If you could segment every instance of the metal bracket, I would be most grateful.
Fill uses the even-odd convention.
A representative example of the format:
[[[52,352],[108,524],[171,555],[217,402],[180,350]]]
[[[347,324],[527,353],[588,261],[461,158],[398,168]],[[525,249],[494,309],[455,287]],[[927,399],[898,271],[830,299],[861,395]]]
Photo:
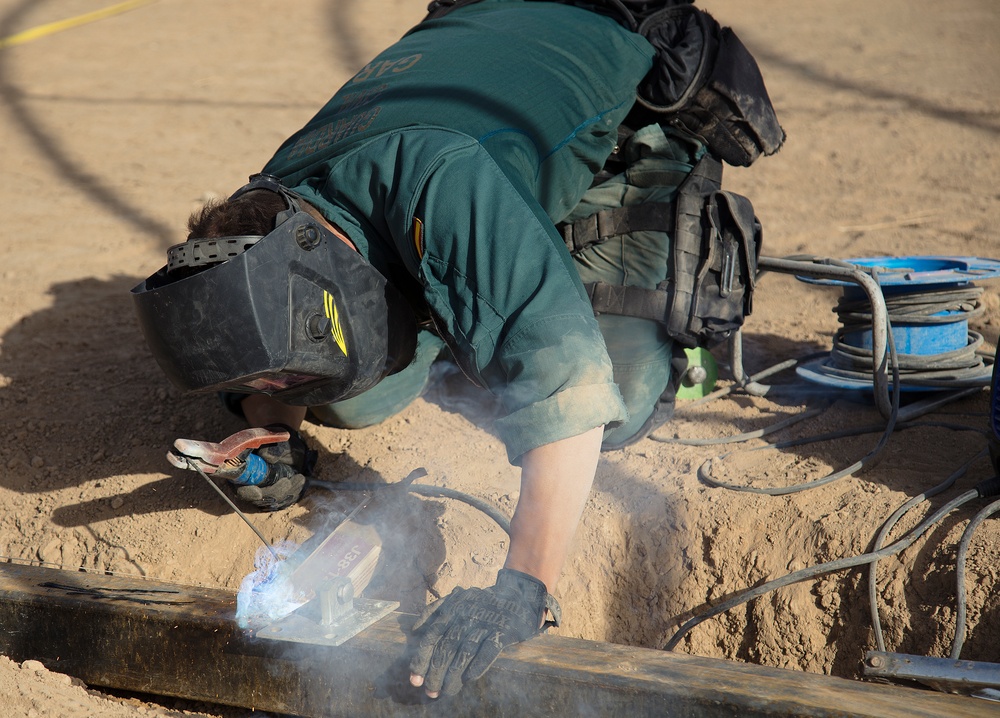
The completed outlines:
[[[964,694],[995,701],[1000,700],[1000,664],[946,658],[930,657],[874,651],[870,651],[866,655],[863,671],[865,676],[889,679],[904,679],[918,682],[943,692]]]
[[[345,577],[335,577],[329,586],[322,588],[315,599],[291,614],[258,630],[255,636],[265,639],[330,646],[339,646],[394,611],[399,607],[399,602],[358,598],[354,597],[352,581]]]

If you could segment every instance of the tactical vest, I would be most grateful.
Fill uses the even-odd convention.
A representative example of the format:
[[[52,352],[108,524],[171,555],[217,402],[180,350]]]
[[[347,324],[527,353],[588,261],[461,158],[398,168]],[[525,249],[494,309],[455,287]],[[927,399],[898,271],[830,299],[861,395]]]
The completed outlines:
[[[582,219],[557,225],[568,250],[573,256],[595,245],[639,232],[663,233],[663,247],[669,247],[668,275],[653,289],[636,286],[619,286],[598,282],[584,284],[596,312],[644,318],[662,323],[671,337],[685,346],[710,346],[727,337],[750,314],[762,236],[761,228],[748,198],[721,189],[722,163],[705,153],[678,188],[672,202],[651,201],[603,209]],[[613,172],[633,133],[623,128],[620,132],[619,147],[606,165]],[[627,184],[645,186],[658,181],[655,173],[647,172],[633,178],[622,165]],[[593,186],[599,186],[606,178],[598,175]]]
[[[774,154],[786,138],[777,120],[755,60],[731,29],[722,27],[706,13],[693,7],[690,0],[549,0],[569,4],[613,17],[627,28],[646,37],[657,52],[653,67],[637,88],[637,103],[619,130],[619,146],[594,180],[594,186],[627,169],[619,151],[637,128],[652,124],[668,125],[697,138],[709,149],[680,186],[673,202],[648,202],[605,209],[585,218],[557,226],[571,255],[596,244],[638,232],[663,232],[664,247],[670,247],[669,275],[654,289],[597,282],[584,285],[596,312],[638,317],[663,323],[669,336],[685,346],[711,346],[726,338],[750,314],[762,234],[749,199],[721,189],[722,162],[747,167],[761,155]],[[433,0],[425,22],[480,0]]]

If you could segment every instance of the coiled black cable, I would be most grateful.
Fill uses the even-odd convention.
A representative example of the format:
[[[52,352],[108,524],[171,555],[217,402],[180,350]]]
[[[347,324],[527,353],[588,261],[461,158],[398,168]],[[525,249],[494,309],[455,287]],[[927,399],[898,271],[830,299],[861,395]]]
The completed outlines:
[[[980,300],[984,288],[969,285],[964,287],[883,294],[889,323],[899,325],[931,326],[949,324],[979,316],[984,310]],[[979,332],[969,331],[965,346],[934,354],[899,354],[896,359],[902,381],[912,386],[961,386],[984,385],[989,373],[984,358],[979,352],[984,340]],[[848,342],[852,334],[869,330],[872,324],[872,314],[866,299],[858,299],[843,295],[834,309],[841,322],[841,328],[835,333],[829,359],[816,369],[824,374],[841,378],[866,381],[871,374],[872,358],[871,350]]]
[[[968,346],[959,350],[931,356],[897,355],[891,321],[913,324],[936,324],[954,322],[954,313],[961,312],[973,317],[983,311],[979,299],[982,288],[968,287],[954,290],[892,295],[885,298],[889,312],[887,337],[889,366],[892,371],[891,412],[879,442],[866,456],[852,465],[818,480],[790,487],[766,488],[732,485],[717,481],[711,475],[712,459],[703,463],[698,472],[699,478],[713,486],[739,491],[771,495],[784,495],[818,487],[849,475],[873,462],[886,444],[899,419],[899,393],[902,379],[952,387],[982,386],[986,369],[978,350],[983,341],[981,335],[970,331]],[[897,542],[883,550],[882,543],[896,522],[914,506],[947,489],[977,460],[986,455],[985,450],[969,460],[939,485],[906,502],[886,521],[876,539],[873,551],[861,556],[830,562],[802,570],[746,591],[686,622],[663,647],[669,651],[698,623],[782,586],[858,565],[869,564],[869,598],[874,630],[880,652],[885,650],[877,606],[876,567],[879,559],[903,550],[952,509],[982,494],[974,490],[955,499]],[[845,334],[872,326],[872,314],[863,310],[869,305],[842,298],[837,310],[844,325],[835,338],[831,364],[841,364],[828,369],[853,378],[870,378],[872,352],[847,345],[843,340]],[[657,441],[702,446],[759,438],[797,422],[786,420],[765,429],[721,439],[686,440],[649,437]],[[865,427],[780,443],[754,450],[777,449],[834,438],[871,433],[881,427]],[[919,425],[933,425],[960,430],[979,430],[972,427],[927,422]],[[698,403],[703,403],[729,392],[715,392]],[[960,652],[961,642],[956,626],[956,650]],[[964,587],[963,583],[959,606],[964,609]],[[897,428],[908,428],[919,424],[907,423]],[[964,611],[961,627],[964,635]],[[960,395],[974,390],[967,388]]]
[[[909,324],[932,325],[954,323],[956,314],[962,314],[967,320],[981,315],[985,311],[980,299],[984,289],[973,285],[943,289],[927,289],[919,291],[882,294],[890,319]],[[867,299],[857,299],[843,295],[834,309],[845,328],[851,331],[864,330],[871,326],[872,315]]]

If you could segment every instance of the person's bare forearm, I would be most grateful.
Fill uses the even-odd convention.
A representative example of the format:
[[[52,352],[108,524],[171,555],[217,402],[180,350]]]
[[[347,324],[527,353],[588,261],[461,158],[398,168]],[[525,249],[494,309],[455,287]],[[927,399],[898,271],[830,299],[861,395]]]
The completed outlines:
[[[583,434],[541,446],[526,453],[522,458],[521,490],[517,508],[511,523],[511,540],[505,567],[526,573],[540,580],[551,593],[559,578],[594,478],[603,434],[603,427],[597,427]],[[282,423],[296,430],[304,420],[306,408],[286,405],[266,395],[250,395],[240,404],[251,427]]]
[[[539,447],[528,452],[522,458],[521,490],[517,507],[511,523],[511,540],[505,567],[526,573],[540,580],[552,592],[558,580],[591,488],[596,470],[604,427],[598,427],[583,434]]]

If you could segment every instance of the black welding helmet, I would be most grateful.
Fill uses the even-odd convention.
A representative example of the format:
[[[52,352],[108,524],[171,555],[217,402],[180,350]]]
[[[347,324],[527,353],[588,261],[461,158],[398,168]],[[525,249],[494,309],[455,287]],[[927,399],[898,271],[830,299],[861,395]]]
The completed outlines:
[[[186,391],[229,391],[270,394],[289,404],[318,405],[356,396],[411,362],[416,344],[416,317],[402,296],[364,258],[300,208],[298,198],[272,177],[256,174],[230,200],[257,188],[275,191],[285,198],[287,209],[277,215],[274,229],[268,235],[193,239],[168,250],[168,264],[131,290],[143,334],[159,365],[174,384]]]

